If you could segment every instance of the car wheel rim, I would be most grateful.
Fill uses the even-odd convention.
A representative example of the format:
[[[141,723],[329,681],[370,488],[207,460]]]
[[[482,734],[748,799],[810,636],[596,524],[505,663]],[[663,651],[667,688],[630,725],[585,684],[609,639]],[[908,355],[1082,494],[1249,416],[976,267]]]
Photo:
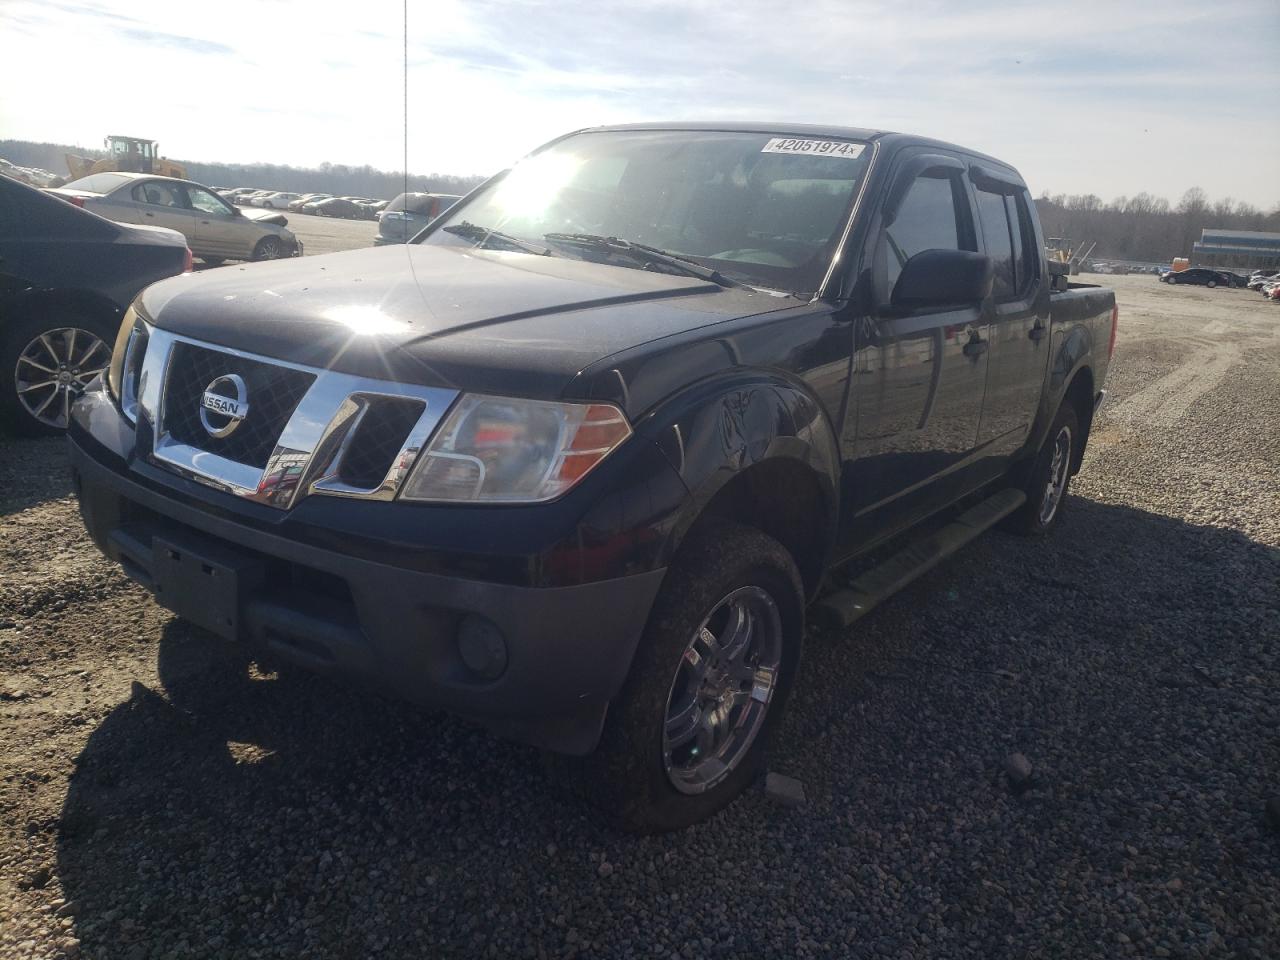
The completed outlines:
[[[40,423],[59,429],[65,429],[69,422],[71,402],[80,395],[91,380],[106,368],[110,360],[110,352],[103,340],[90,331],[75,326],[45,331],[30,341],[19,354],[15,369],[15,387],[19,401],[28,414]]]
[[[269,260],[278,258],[280,253],[280,245],[278,240],[274,238],[268,238],[261,242],[259,259],[265,260]]]
[[[1040,521],[1042,525],[1048,525],[1056,514],[1064,494],[1068,479],[1071,456],[1071,432],[1069,427],[1063,426],[1055,439],[1049,471],[1049,475],[1040,511]]]
[[[664,766],[670,783],[683,794],[700,794],[716,786],[738,767],[759,734],[779,679],[783,640],[781,616],[771,596],[760,587],[750,586],[737,589],[719,601],[703,621],[684,650],[666,701],[662,742]]]

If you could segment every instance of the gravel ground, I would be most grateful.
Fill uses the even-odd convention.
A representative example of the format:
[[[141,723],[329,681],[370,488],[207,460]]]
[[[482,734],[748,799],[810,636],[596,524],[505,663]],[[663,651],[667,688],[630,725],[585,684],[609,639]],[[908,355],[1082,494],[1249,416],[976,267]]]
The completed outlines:
[[[1120,277],[1122,329],[1105,412],[1058,532],[1041,544],[993,532],[838,638],[813,636],[772,769],[804,781],[808,802],[786,809],[755,790],[713,821],[678,835],[638,839],[612,834],[549,781],[539,757],[450,718],[368,696],[304,675],[264,673],[232,649],[173,619],[104,562],[81,532],[59,442],[0,442],[0,957],[335,957],[1280,957],[1280,835],[1264,821],[1265,802],[1280,792],[1280,309],[1245,291],[1166,287],[1149,278]],[[1013,788],[1004,769],[1014,752],[1030,761],[1031,779]]]

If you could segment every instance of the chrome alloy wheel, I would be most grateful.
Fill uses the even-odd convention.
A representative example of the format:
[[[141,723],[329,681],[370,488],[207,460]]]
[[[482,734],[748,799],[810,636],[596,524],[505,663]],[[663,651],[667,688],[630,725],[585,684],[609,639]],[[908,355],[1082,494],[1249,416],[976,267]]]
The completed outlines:
[[[255,259],[259,261],[266,261],[280,259],[283,255],[283,245],[280,239],[273,235],[269,235],[262,238],[259,242],[257,249],[257,255]]]
[[[65,429],[69,423],[70,406],[94,377],[106,369],[110,360],[110,350],[101,338],[84,328],[68,327],[43,332],[28,343],[18,356],[15,371],[15,385],[18,398],[27,413],[41,423],[59,429]]]
[[[1072,447],[1071,427],[1064,425],[1060,430],[1054,441],[1048,479],[1040,510],[1039,519],[1042,526],[1046,526],[1051,522],[1059,507],[1067,484],[1070,466]]]
[[[745,586],[733,591],[717,603],[687,645],[668,694],[663,731],[663,763],[671,784],[683,794],[700,794],[712,788],[732,772],[749,751],[763,725],[779,678],[783,641],[782,619],[773,598],[759,586]]]

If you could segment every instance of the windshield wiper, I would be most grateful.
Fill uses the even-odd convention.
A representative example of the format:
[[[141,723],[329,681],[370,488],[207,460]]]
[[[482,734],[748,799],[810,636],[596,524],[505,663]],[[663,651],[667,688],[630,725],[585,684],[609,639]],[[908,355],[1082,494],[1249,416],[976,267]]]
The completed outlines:
[[[688,275],[705,279],[724,287],[737,287],[743,284],[726,276],[719,271],[704,265],[692,259],[647,245],[619,238],[585,233],[548,233],[543,236],[548,242],[598,248],[623,254],[637,261],[665,265]]]
[[[552,255],[552,251],[548,248],[496,230],[474,224],[468,221],[443,226],[441,230],[473,241],[482,246],[492,239],[534,254],[544,256]]]

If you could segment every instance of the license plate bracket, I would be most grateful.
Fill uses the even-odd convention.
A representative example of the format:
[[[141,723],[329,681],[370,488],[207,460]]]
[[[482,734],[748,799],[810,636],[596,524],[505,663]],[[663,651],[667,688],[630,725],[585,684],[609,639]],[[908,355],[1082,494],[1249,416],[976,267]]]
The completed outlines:
[[[263,581],[263,565],[258,559],[212,543],[202,543],[157,536],[152,539],[152,574],[156,599],[169,610],[211,632],[228,639],[236,639],[240,633],[240,612],[242,595]]]

